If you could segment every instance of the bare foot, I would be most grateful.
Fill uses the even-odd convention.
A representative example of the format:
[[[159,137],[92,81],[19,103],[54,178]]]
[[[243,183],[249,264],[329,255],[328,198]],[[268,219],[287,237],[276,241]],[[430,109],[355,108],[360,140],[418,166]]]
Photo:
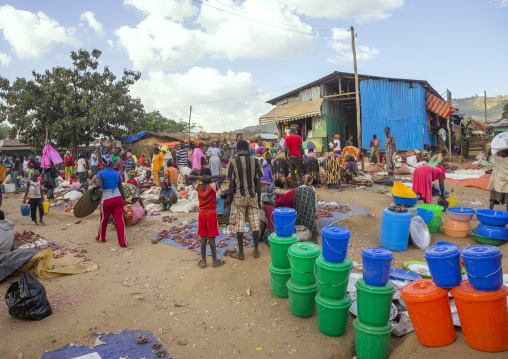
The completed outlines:
[[[254,248],[254,250],[253,254],[254,258],[257,258],[255,259],[259,258],[260,254],[259,250],[258,248]]]
[[[235,258],[240,260],[244,260],[245,258],[243,254],[237,253],[235,253],[230,256],[233,258]]]

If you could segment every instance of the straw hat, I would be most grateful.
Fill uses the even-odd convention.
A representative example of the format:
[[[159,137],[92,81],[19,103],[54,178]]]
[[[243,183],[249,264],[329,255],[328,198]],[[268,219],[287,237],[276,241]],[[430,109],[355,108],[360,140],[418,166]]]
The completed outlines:
[[[76,203],[74,209],[74,216],[78,218],[83,218],[93,213],[99,206],[101,202],[102,198],[102,189],[100,189],[95,192],[99,195],[99,200],[92,202],[91,198],[92,192],[91,190],[88,191],[80,197],[80,199]]]

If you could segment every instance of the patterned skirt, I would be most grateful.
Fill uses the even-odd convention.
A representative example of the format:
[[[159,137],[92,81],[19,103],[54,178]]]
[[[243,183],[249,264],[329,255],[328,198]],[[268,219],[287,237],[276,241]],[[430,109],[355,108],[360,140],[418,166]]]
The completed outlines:
[[[302,225],[308,228],[312,231],[317,230],[316,211],[316,194],[314,189],[310,187],[306,186],[301,186],[296,188],[295,195],[295,200],[294,207],[297,212],[296,225]]]

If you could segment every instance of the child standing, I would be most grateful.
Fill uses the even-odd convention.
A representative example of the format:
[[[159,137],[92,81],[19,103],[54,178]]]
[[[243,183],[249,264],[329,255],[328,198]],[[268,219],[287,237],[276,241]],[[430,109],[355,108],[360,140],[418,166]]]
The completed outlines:
[[[65,176],[66,178],[73,174],[74,172],[74,163],[73,158],[70,151],[66,151],[65,160]]]
[[[23,202],[25,205],[27,202],[27,197],[29,198],[28,202],[30,206],[31,218],[35,225],[38,225],[36,216],[37,208],[39,209],[39,222],[44,226],[43,217],[44,213],[43,204],[44,198],[41,189],[41,183],[39,179],[39,171],[33,171],[31,177],[29,181],[26,185],[25,194]]]
[[[201,176],[189,175],[189,180],[194,180],[202,182],[193,185],[198,193],[199,207],[199,221],[198,234],[201,238],[201,254],[202,258],[197,263],[200,268],[206,268],[206,246],[208,240],[212,255],[212,266],[216,268],[221,266],[226,262],[222,259],[216,259],[216,250],[215,237],[220,236],[216,206],[217,208],[216,193],[220,188],[220,183],[225,179],[226,175],[221,175],[211,176],[211,170],[208,168],[202,168],[200,172]]]
[[[81,154],[79,159],[77,163],[78,169],[78,176],[80,184],[82,184],[86,181],[87,165],[85,158],[85,154]]]

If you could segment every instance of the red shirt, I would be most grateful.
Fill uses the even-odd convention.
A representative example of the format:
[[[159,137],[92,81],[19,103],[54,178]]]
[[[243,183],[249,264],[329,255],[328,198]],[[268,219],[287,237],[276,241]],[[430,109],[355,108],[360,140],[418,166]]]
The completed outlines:
[[[216,208],[217,204],[216,197],[216,192],[220,189],[220,185],[218,182],[214,182],[204,188],[202,184],[196,184],[196,189],[198,193],[199,207],[199,214],[216,214]]]
[[[70,157],[65,157],[65,161],[66,167],[73,167],[74,165],[73,161],[73,157],[72,156]]]
[[[287,146],[289,151],[289,156],[292,156],[301,157],[300,151],[300,147],[303,143],[301,136],[294,134],[292,134],[285,139],[285,146]]]

